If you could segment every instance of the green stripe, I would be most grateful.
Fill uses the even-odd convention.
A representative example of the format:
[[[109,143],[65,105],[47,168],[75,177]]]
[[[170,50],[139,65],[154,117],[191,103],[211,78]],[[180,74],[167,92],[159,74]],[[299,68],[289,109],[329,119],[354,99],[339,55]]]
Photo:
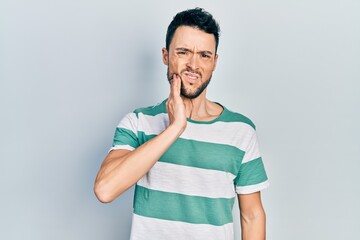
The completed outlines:
[[[166,109],[166,105],[167,99],[164,100],[164,101],[159,104],[154,106],[150,106],[142,108],[139,108],[134,111],[137,117],[139,113],[142,113],[146,115],[154,116],[161,113],[167,113]]]
[[[138,140],[140,144],[140,145],[148,141],[157,136],[158,135],[152,134],[154,135],[148,135],[141,131],[138,131]]]
[[[240,168],[240,165],[244,155],[244,152],[237,148],[229,145],[212,143],[184,139],[178,138],[172,145],[163,155],[159,160],[160,162],[164,162],[187,166],[196,167],[206,169],[216,170],[228,172],[232,173],[236,176]],[[139,140],[141,143],[147,141],[156,136],[157,135],[147,135],[142,132],[138,132]]]
[[[137,148],[139,145],[139,141],[138,143],[137,137],[132,131],[124,128],[116,128],[116,129],[113,142],[113,147],[117,145],[129,145],[135,148]]]
[[[257,184],[265,181],[268,179],[265,170],[262,159],[261,157],[260,157],[256,159],[248,162],[241,165],[239,174],[235,180],[236,185],[239,186],[244,186]]]
[[[223,113],[218,119],[218,121],[225,122],[242,122],[247,124],[251,126],[254,130],[256,129],[255,125],[250,119],[243,115],[239,113],[236,113],[231,111],[226,108],[224,108],[224,112]]]
[[[234,202],[234,198],[210,198],[194,196],[190,196],[174,193],[170,193],[148,189],[137,185],[135,190],[134,213],[142,216],[155,218],[199,224],[209,224],[219,226],[232,222],[232,210]]]

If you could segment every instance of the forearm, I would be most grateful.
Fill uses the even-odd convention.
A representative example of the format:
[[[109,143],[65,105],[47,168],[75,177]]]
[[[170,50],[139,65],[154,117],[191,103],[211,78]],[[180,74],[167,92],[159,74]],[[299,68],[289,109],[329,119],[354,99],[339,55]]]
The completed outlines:
[[[124,192],[148,172],[151,168],[177,139],[185,129],[187,124],[185,105],[180,95],[181,87],[181,80],[178,76],[174,75],[173,79],[170,86],[170,94],[166,104],[166,108],[168,113],[170,124],[162,133],[143,144],[139,147],[132,151],[126,150],[113,151],[108,154],[103,163],[96,178],[94,189],[96,195],[101,202],[110,202]]]
[[[105,159],[104,163],[101,167],[96,179],[94,189],[96,195],[101,202],[110,202],[124,192],[134,184],[150,170],[151,168],[160,158],[166,151],[176,140],[184,129],[171,125],[157,136],[134,150],[120,157],[113,157],[109,156],[109,159]]]
[[[242,240],[265,240],[266,238],[266,217],[265,213],[263,209],[262,209],[257,212],[247,216],[241,215],[241,222],[242,236]]]

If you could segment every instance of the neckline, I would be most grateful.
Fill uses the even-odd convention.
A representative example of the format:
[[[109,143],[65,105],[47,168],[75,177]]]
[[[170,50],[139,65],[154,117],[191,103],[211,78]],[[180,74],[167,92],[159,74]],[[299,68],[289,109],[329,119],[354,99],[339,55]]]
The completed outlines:
[[[202,121],[196,120],[189,118],[187,118],[187,121],[192,123],[201,124],[211,124],[221,120],[228,110],[228,109],[221,104],[217,102],[212,102],[216,104],[217,104],[223,108],[223,111],[215,118],[211,120],[207,121]],[[166,108],[166,104],[167,98],[161,103],[164,113],[168,113]]]
[[[221,104],[217,102],[213,102],[223,108],[222,112],[215,118],[211,120],[207,121],[202,121],[196,120],[189,118],[187,118],[187,121],[192,123],[201,124],[211,124],[220,120],[220,117],[221,119],[227,110],[226,107],[225,107]]]

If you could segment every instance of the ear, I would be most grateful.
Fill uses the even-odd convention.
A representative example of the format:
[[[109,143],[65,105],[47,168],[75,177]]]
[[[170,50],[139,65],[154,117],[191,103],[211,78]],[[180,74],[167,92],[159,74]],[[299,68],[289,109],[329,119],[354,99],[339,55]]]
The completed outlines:
[[[168,52],[166,48],[162,48],[162,55],[163,63],[166,65],[170,64],[169,63],[169,57]]]
[[[214,63],[213,72],[215,70],[217,63],[218,58],[218,54],[216,54],[214,59]]]

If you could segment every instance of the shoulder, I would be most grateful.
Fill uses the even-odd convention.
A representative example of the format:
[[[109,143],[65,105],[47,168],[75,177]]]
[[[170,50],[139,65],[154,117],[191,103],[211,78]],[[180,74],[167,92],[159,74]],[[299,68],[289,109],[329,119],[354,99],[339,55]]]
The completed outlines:
[[[223,118],[221,120],[225,122],[238,122],[243,123],[248,125],[255,130],[256,128],[255,124],[254,123],[251,119],[244,115],[240,113],[232,111],[227,108],[223,106],[224,110]]]

